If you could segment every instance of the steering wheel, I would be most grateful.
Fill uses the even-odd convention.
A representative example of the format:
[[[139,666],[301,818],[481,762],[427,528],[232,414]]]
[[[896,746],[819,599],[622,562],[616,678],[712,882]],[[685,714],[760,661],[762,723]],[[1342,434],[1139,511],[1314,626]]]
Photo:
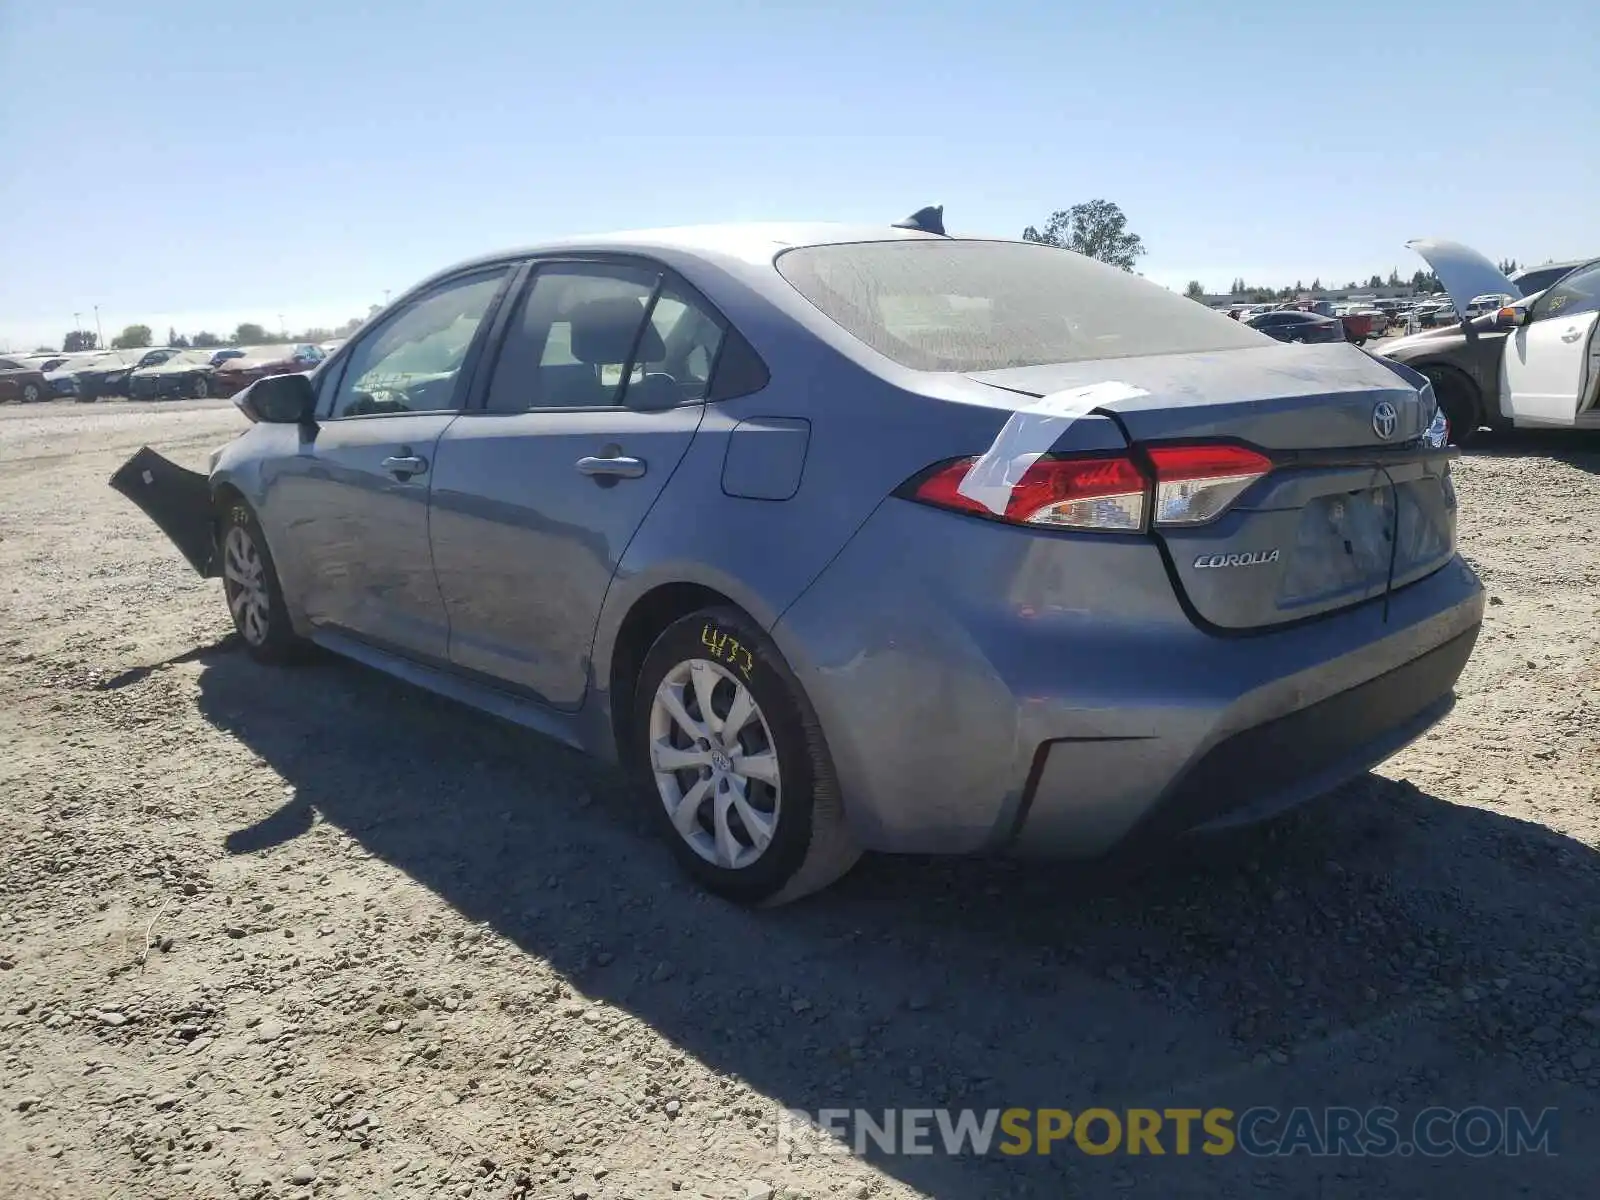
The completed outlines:
[[[346,415],[369,415],[412,411],[412,404],[409,396],[404,390],[391,387],[384,387],[356,393],[355,398],[344,410]]]

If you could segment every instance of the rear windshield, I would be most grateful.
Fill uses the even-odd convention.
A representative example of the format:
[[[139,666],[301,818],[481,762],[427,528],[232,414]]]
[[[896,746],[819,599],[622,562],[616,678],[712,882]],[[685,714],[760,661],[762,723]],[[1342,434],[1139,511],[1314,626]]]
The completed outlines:
[[[1133,275],[1069,251],[1027,243],[919,239],[800,247],[781,254],[775,265],[784,278],[823,313],[859,340],[903,366],[918,370],[966,372],[1064,362],[1257,347],[1271,342],[1265,336],[1204,306]]]

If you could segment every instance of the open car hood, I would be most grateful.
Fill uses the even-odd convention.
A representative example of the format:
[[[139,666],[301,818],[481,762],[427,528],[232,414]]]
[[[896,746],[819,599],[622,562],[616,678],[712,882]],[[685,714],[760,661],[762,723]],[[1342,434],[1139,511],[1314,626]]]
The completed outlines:
[[[1414,239],[1405,244],[1424,258],[1445,289],[1459,318],[1466,319],[1470,302],[1478,296],[1496,294],[1522,297],[1523,291],[1489,260],[1468,246],[1443,239]]]

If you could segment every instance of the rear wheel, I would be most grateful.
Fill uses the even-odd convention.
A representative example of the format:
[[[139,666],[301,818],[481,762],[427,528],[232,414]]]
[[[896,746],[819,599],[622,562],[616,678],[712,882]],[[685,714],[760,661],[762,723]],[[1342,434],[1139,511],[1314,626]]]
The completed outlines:
[[[820,725],[795,677],[770,639],[743,614],[732,608],[713,608],[691,614],[668,626],[648,652],[636,683],[628,753],[656,826],[685,870],[707,889],[741,903],[782,904],[828,885],[849,870],[861,853],[844,821],[838,783]]]
[[[292,659],[305,645],[292,628],[273,561],[256,517],[242,501],[233,501],[226,506],[219,545],[224,592],[234,624],[251,656],[262,662],[279,663]]]
[[[209,395],[209,387],[205,377],[201,375],[195,377],[189,388],[189,396],[194,399],[206,399]]]
[[[24,384],[21,389],[20,398],[23,403],[33,403],[40,400],[42,394],[38,385],[34,383],[30,382]]]

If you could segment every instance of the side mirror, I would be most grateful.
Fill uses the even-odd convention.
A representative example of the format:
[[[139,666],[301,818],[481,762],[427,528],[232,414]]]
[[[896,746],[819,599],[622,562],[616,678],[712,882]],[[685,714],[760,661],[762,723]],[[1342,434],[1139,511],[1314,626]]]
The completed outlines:
[[[1510,329],[1526,324],[1528,312],[1526,307],[1507,306],[1499,309],[1496,315],[1496,327]]]
[[[235,403],[254,423],[299,424],[312,421],[315,411],[316,395],[308,376],[301,374],[285,374],[263,378],[248,386],[235,397]]]

